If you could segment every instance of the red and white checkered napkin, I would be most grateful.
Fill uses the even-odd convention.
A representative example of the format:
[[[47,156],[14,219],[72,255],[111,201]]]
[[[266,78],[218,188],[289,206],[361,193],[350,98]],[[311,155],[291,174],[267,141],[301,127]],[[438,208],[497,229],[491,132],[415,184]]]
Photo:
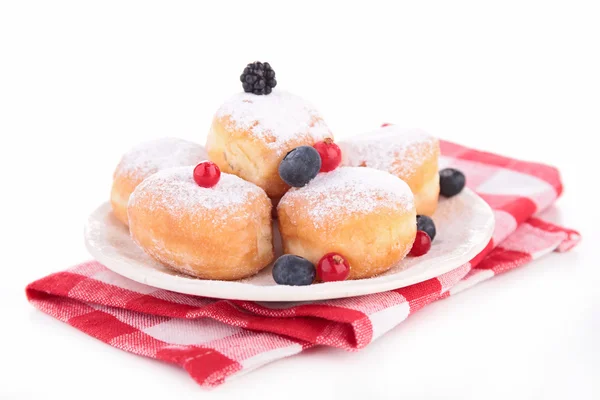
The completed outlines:
[[[578,242],[579,233],[531,217],[535,213],[551,205],[563,190],[558,171],[548,166],[520,161],[474,150],[443,141],[441,167],[453,166],[465,172],[469,186],[480,194],[495,210],[496,228],[492,240],[485,250],[472,261],[446,274],[415,285],[387,292],[345,299],[298,304],[267,304],[243,301],[226,301],[179,294],[139,284],[113,273],[97,262],[88,262],[33,282],[27,288],[27,296],[34,306],[88,334],[122,350],[180,365],[202,386],[216,386],[235,374],[249,371],[275,360],[295,354],[315,345],[325,345],[351,350],[363,348],[425,305],[454,294],[501,273],[515,268],[552,251],[567,251]]]

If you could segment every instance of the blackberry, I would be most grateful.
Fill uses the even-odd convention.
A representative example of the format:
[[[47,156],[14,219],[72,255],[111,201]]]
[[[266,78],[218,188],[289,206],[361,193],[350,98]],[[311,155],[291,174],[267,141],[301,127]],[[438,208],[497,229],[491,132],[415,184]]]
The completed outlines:
[[[275,72],[268,62],[263,63],[258,61],[253,63],[248,64],[240,77],[244,91],[248,93],[252,93],[256,95],[265,95],[270,94],[273,88],[277,85],[277,81],[275,79]]]

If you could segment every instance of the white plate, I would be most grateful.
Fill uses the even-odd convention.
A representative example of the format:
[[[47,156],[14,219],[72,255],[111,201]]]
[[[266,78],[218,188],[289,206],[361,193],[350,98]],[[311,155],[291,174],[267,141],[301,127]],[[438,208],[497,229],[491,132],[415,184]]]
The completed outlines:
[[[91,255],[114,272],[138,282],[155,287],[181,293],[225,299],[264,301],[306,301],[349,297],[374,293],[400,288],[424,281],[450,271],[469,261],[485,248],[491,237],[494,229],[494,215],[489,206],[472,191],[466,189],[459,195],[450,199],[441,199],[438,209],[433,218],[437,229],[437,235],[429,254],[416,258],[408,257],[399,264],[383,274],[373,278],[360,280],[314,284],[309,286],[294,287],[276,285],[271,276],[271,265],[255,276],[238,281],[214,281],[197,279],[170,270],[153,260],[134,244],[129,235],[128,229],[114,217],[109,203],[105,203],[90,215],[85,228],[85,241]],[[282,246],[276,243],[276,250]]]

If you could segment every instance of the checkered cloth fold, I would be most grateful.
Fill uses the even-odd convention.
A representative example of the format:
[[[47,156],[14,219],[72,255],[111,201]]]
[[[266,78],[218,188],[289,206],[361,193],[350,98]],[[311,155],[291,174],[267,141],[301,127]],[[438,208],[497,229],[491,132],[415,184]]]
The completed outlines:
[[[568,251],[579,241],[579,233],[533,217],[535,213],[549,207],[562,192],[562,185],[556,168],[540,164],[521,161],[470,149],[448,142],[442,142],[441,167],[455,167],[466,173],[468,185],[490,204],[495,213],[496,226],[493,238],[485,249],[469,263],[436,278],[407,287],[386,292],[350,298],[297,304],[218,300],[175,293],[142,285],[115,274],[94,260],[32,282],[26,289],[27,298],[38,309],[110,345],[132,353],[180,365],[202,386],[214,386],[237,374],[247,372],[273,361],[298,353],[312,346],[323,345],[349,350],[356,350],[364,347],[403,321],[410,315],[430,303],[457,293],[501,273],[511,270],[553,251]]]

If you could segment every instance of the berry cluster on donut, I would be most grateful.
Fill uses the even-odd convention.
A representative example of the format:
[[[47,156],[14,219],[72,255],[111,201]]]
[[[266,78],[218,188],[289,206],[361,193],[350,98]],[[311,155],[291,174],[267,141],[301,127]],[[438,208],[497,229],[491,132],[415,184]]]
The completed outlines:
[[[247,65],[240,76],[243,90],[226,101],[214,115],[205,146],[177,139],[163,139],[142,144],[124,155],[115,172],[111,200],[115,217],[129,228],[132,239],[152,258],[174,271],[202,279],[235,280],[251,276],[273,263],[272,277],[277,284],[295,286],[373,277],[389,270],[407,256],[420,257],[429,251],[437,232],[432,216],[437,206],[439,196],[454,197],[465,187],[465,177],[459,170],[448,168],[438,172],[439,144],[437,139],[418,129],[403,129],[388,123],[376,130],[337,143],[316,107],[299,97],[276,89],[275,72],[269,63],[255,62]],[[277,219],[284,254],[275,260],[273,218]]]

